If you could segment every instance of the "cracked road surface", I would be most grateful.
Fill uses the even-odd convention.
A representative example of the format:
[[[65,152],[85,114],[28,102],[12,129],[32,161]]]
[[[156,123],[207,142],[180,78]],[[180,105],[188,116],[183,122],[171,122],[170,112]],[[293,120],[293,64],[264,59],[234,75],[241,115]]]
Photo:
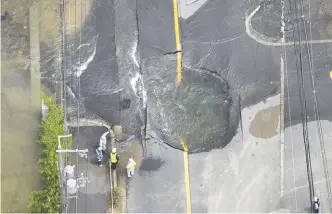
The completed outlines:
[[[182,84],[176,86],[176,59],[174,55],[165,56],[147,53],[146,49],[154,51],[163,44],[169,44],[169,36],[166,43],[161,40],[165,34],[174,37],[173,27],[170,20],[172,15],[171,5],[163,6],[167,1],[154,1],[155,12],[139,16],[139,30],[152,25],[148,20],[157,20],[161,13],[165,21],[163,26],[155,26],[155,37],[162,41],[148,43],[144,31],[138,35],[145,43],[140,43],[141,63],[148,100],[148,120],[147,136],[151,135],[145,146],[146,151],[144,158],[148,159],[160,157],[163,163],[160,168],[148,171],[139,169],[134,178],[129,182],[127,208],[129,212],[187,212],[186,200],[183,153],[167,146],[159,146],[165,141],[172,146],[180,148],[175,136],[183,137],[191,150],[200,153],[189,155],[189,172],[192,212],[270,212],[279,208],[280,194],[280,147],[279,130],[275,130],[273,136],[267,139],[256,138],[249,131],[250,124],[257,113],[271,107],[280,105],[279,89],[280,79],[280,48],[261,45],[246,35],[245,23],[243,18],[245,9],[255,3],[249,1],[247,5],[232,1],[208,1],[185,19],[181,19],[181,34],[183,59]],[[267,125],[263,120],[255,123],[258,129]],[[180,2],[180,14],[185,10]],[[148,197],[141,197],[143,191]],[[140,8],[146,3],[140,3]],[[223,149],[213,149],[223,147]]]
[[[234,115],[241,115],[241,121],[235,121],[236,134],[228,144],[221,150],[213,150],[209,153],[189,154],[190,182],[191,192],[192,212],[271,212],[279,209],[288,210],[292,212],[307,212],[310,205],[307,186],[303,145],[301,138],[300,119],[300,106],[297,93],[297,82],[291,43],[292,39],[286,31],[286,43],[273,43],[257,39],[248,33],[248,18],[243,20],[246,10],[257,12],[258,9],[268,11],[264,14],[258,14],[252,13],[249,20],[256,15],[255,20],[265,19],[272,7],[263,6],[254,11],[259,6],[252,1],[248,1],[244,4],[232,1],[221,2],[215,1],[207,1],[204,5],[201,1],[199,7],[192,9],[195,13],[185,15],[185,19],[181,19],[181,27],[183,51],[183,85],[194,82],[191,78],[199,72],[201,76],[205,72],[213,73],[226,80],[229,88],[226,92],[227,96],[231,96],[233,101],[230,109],[242,109],[241,114],[237,110],[233,115],[229,114],[231,120]],[[284,135],[285,148],[280,147],[280,130],[275,130],[276,135],[265,139],[253,135],[249,129],[252,119],[259,111],[280,105],[280,59],[282,46],[284,46],[287,54],[285,61],[287,68],[285,72],[285,106],[285,125],[286,129]],[[171,189],[179,183],[174,181],[166,184],[159,181],[164,175],[154,172],[149,175],[138,174],[129,185],[128,210],[132,212],[136,210],[151,212],[175,212],[181,207],[178,203],[170,208],[165,209],[165,201],[152,196],[139,200],[136,191],[137,185],[154,183],[153,190],[158,196],[162,190],[159,185]],[[328,203],[319,145],[319,141],[312,139],[312,158],[316,192],[322,201],[322,210],[328,211]],[[329,81],[321,79],[316,86],[320,97],[321,119],[330,120],[325,107],[331,106],[328,99]],[[330,43],[331,39],[324,37],[318,37],[316,33],[315,39],[309,39],[316,55],[326,56],[328,50],[323,43]],[[330,69],[330,57],[317,57],[315,72],[321,78],[328,74],[326,70]],[[182,208],[181,212],[185,212],[184,189],[179,187],[178,201],[182,201]],[[173,159],[163,158],[167,166],[174,160],[181,162],[180,157],[173,155]],[[257,126],[261,128],[272,124],[260,121]],[[234,94],[240,95],[240,103],[237,107]],[[315,137],[313,125],[309,125],[309,129],[312,134],[310,139]],[[173,177],[178,177],[179,182],[183,180],[183,176],[172,172]],[[328,130],[329,122],[323,121],[323,130]],[[269,35],[273,33],[256,30],[263,35]],[[304,90],[311,91],[309,81]],[[161,64],[156,58],[150,63]],[[181,103],[181,97],[175,97],[177,103]],[[168,97],[166,92],[162,92],[159,96]],[[285,11],[294,12],[286,5]],[[173,171],[183,166],[172,166]],[[171,154],[170,148],[162,152]],[[329,140],[329,134],[324,135],[325,140]],[[169,90],[166,83],[162,90]],[[282,8],[276,8],[280,11],[272,11],[280,14]],[[151,149],[149,144],[148,151],[151,152],[157,149]],[[180,8],[180,15],[186,9]],[[168,169],[162,166],[160,172]],[[278,41],[278,36],[270,40]],[[309,120],[314,120],[314,116],[309,116]],[[182,121],[187,121],[186,117],[181,117]],[[329,163],[331,155],[326,155]],[[174,66],[176,60],[170,59]],[[186,135],[188,142],[192,139]],[[146,75],[151,79],[153,74]],[[153,71],[159,73],[160,68]],[[148,124],[154,121],[148,119]],[[148,95],[150,89],[147,85]],[[174,195],[170,201],[174,201]],[[327,145],[326,151],[330,150]],[[282,195],[281,189],[285,190]]]
[[[125,133],[139,135],[141,126],[146,121],[148,139],[144,145],[144,159],[134,178],[128,182],[127,212],[187,212],[183,154],[177,138],[182,138],[189,148],[189,172],[192,212],[271,212],[278,209],[305,212],[309,206],[305,183],[305,166],[303,148],[301,144],[300,113],[301,106],[298,100],[298,86],[292,42],[292,19],[285,27],[286,44],[280,45],[280,31],[275,27],[282,10],[275,1],[232,0],[220,1],[197,1],[191,4],[179,3],[182,52],[182,83],[177,85],[176,70],[177,62],[172,1],[118,1],[114,3],[110,0],[101,2],[94,1],[93,11],[83,31],[87,49],[82,52],[82,64],[78,70],[81,75],[81,93],[79,97],[75,84],[70,84],[73,94],[81,103],[82,116],[98,116],[110,123],[123,125]],[[331,105],[328,95],[330,84],[326,76],[331,69],[330,48],[321,42],[329,42],[331,38],[324,36],[319,37],[321,31],[312,25],[313,39],[309,39],[312,45],[316,85],[315,91],[318,97],[323,130],[328,130],[330,117],[327,111]],[[312,140],[312,160],[317,192],[322,201],[322,209],[327,210],[327,198],[324,189],[324,175],[319,157],[319,141]],[[306,75],[305,89],[308,95],[312,94],[308,68],[304,68]],[[309,122],[315,121],[312,102],[308,107]],[[285,131],[280,129],[280,122],[275,119],[284,115]],[[258,132],[268,126],[272,134],[265,136]],[[285,14],[293,14],[293,10],[286,3]],[[285,114],[270,109],[278,109],[284,103]],[[282,68],[281,55],[285,63],[284,78],[281,74]],[[77,114],[77,106],[71,105],[72,114]],[[280,93],[283,89],[285,97],[281,102]],[[69,67],[75,68],[76,64],[72,62]],[[280,90],[281,81],[286,86]],[[113,20],[114,7],[116,12]],[[70,81],[75,82],[75,76]],[[284,150],[280,143],[285,145]]]

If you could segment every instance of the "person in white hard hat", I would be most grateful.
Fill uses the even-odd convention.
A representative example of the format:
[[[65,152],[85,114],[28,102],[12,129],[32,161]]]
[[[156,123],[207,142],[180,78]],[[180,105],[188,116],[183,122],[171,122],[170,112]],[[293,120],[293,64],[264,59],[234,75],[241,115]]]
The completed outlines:
[[[318,197],[314,197],[314,206],[313,204],[314,213],[319,213],[320,202],[319,201]]]
[[[111,168],[112,170],[116,170],[117,164],[119,160],[118,156],[116,152],[116,148],[113,148],[112,151],[111,155],[110,153]]]
[[[100,167],[102,166],[102,157],[103,159],[102,147],[98,147],[96,150],[97,156],[97,162]]]
[[[134,174],[134,173],[136,166],[136,162],[131,158],[130,158],[126,167],[127,169],[127,175],[129,178],[133,176]]]

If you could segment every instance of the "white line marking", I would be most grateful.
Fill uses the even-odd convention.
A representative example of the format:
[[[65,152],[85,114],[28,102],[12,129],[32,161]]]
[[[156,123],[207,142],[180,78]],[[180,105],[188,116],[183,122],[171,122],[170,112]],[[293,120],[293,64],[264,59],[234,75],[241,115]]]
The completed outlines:
[[[281,52],[281,59],[280,64],[281,62],[280,69],[280,198],[284,198],[284,87],[284,78],[285,66],[283,56],[282,56],[284,49],[282,49]],[[283,18],[284,20],[284,2],[285,1],[281,0],[281,27],[280,31],[282,36],[281,42],[284,44],[285,40],[284,23]]]
[[[284,195],[284,61],[282,55],[281,58],[281,72],[280,79],[281,84],[280,89],[281,87],[280,96],[280,190],[280,197],[282,198]]]
[[[301,189],[305,188],[309,186],[308,184],[300,186],[299,186],[292,189],[286,192],[288,192],[288,193],[299,190],[300,189]],[[321,179],[323,180],[319,180],[315,182],[314,181],[314,185],[320,184],[327,181],[325,180],[327,179]],[[329,180],[332,181],[332,179]]]
[[[280,38],[279,41],[273,41],[273,38],[266,36],[258,32],[252,27],[251,20],[255,13],[260,9],[260,4],[250,15],[245,18],[245,26],[247,35],[254,40],[259,43],[268,46],[276,46],[274,47],[283,46],[290,46],[295,44],[292,42],[285,42],[283,43]],[[332,39],[327,39],[323,40],[318,40],[302,41],[301,44],[308,44],[306,43],[313,44],[317,44],[332,43]]]

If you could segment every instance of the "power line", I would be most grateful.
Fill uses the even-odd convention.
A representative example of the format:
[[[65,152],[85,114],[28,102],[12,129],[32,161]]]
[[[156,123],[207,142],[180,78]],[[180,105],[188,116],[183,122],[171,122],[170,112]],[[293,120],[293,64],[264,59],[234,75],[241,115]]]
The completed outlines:
[[[78,189],[80,187],[77,182],[81,182],[82,179],[85,184],[86,177],[79,177],[78,172],[78,168],[79,166],[78,161],[79,155],[83,157],[87,158],[87,154],[88,150],[84,149],[80,150],[78,137],[80,132],[80,107],[79,103],[80,89],[80,75],[75,75],[77,78],[75,84],[76,88],[77,100],[77,122],[78,126],[76,138],[77,140],[76,149],[68,149],[68,142],[65,138],[72,137],[71,135],[58,136],[59,140],[59,147],[57,151],[59,158],[60,171],[61,179],[61,191],[65,193],[60,195],[62,195],[63,208],[61,212],[68,213],[70,199],[75,198],[75,214],[78,210]],[[69,17],[68,21],[70,21],[70,13],[71,9],[70,6],[71,2],[65,2],[65,0],[60,0],[61,9],[62,27],[61,47],[62,59],[62,66],[61,70],[62,76],[62,91],[61,102],[63,102],[64,108],[64,117],[65,129],[64,131],[66,135],[67,129],[66,123],[67,115],[67,95],[66,91],[68,90],[67,84],[66,72],[69,72],[66,68],[67,62],[67,56],[66,52],[71,51],[76,55],[73,57],[75,66],[73,70],[77,72],[81,62],[81,55],[80,48],[78,48],[78,55],[75,54],[76,51],[75,46],[80,47],[82,39],[82,31],[80,28],[80,38],[79,45],[77,45],[77,41],[74,37],[74,49],[69,47],[70,48],[66,51],[65,29],[66,11],[66,3],[70,4],[69,5]],[[68,166],[68,164],[72,162],[72,157],[71,153],[76,153],[76,164],[75,175],[76,187],[75,185],[76,191],[74,193],[72,190],[68,193],[67,188],[73,188],[66,185],[70,178],[63,175],[66,175],[63,165]],[[77,32],[77,22],[76,24],[77,15],[76,10],[77,4],[76,0],[74,8],[75,12],[75,25],[74,36]],[[64,138],[64,148],[61,149],[60,138]],[[73,86],[72,80],[73,76],[71,75],[69,83],[70,90]],[[69,108],[73,107],[72,106],[72,100],[70,95],[69,102]],[[82,24],[82,3],[81,5],[81,26]],[[64,152],[65,160],[63,164],[62,157]],[[70,34],[70,26],[68,29]],[[76,72],[70,72],[72,74]]]
[[[78,68],[79,64],[76,63],[76,57],[75,58],[75,71],[76,71],[74,76],[76,80],[75,83],[75,89],[76,94],[77,106],[78,112],[79,112],[79,104],[78,99],[79,101],[78,89],[77,78],[78,78],[76,74],[78,73]],[[77,1],[75,0],[74,11],[75,16],[74,17],[74,35],[76,35],[77,29],[76,21],[77,17],[76,9],[77,5]],[[75,201],[75,213],[77,213],[77,209],[78,205],[77,206],[78,200],[78,194],[76,191],[75,196],[76,196]],[[78,162],[78,155],[76,155],[76,167],[75,172],[76,170],[76,174],[78,177],[78,167],[79,169]],[[78,114],[77,112],[77,117],[78,131],[79,129],[79,113]],[[78,132],[76,135],[76,141],[77,139],[76,145],[77,150],[78,148]],[[75,43],[75,48],[80,46],[77,45],[76,39],[74,39]],[[78,51],[80,50],[79,48]],[[76,56],[76,54],[74,55]],[[74,50],[73,51],[74,53]]]
[[[87,159],[87,161],[85,165],[85,175],[86,179],[88,177],[89,165],[90,160],[88,156]],[[87,5],[87,1],[85,0],[85,3],[84,14],[87,15],[87,11],[86,9]],[[86,210],[87,203],[87,197],[84,198],[85,212],[87,209]],[[86,187],[85,191],[87,192],[88,188],[88,184],[87,186],[86,184],[85,189]],[[82,18],[81,19],[82,21]]]
[[[66,90],[65,86],[66,78],[65,70],[66,66],[65,45],[65,4],[64,0],[60,0],[59,2],[60,10],[60,26],[61,24],[60,42],[61,66],[61,70],[59,71],[61,74],[61,96],[60,94],[61,103],[64,107],[64,131],[63,129],[64,134],[67,134],[66,117],[67,117],[66,110]],[[66,195],[67,195],[65,183],[64,172],[64,167],[63,156],[62,154],[58,154],[59,176],[60,174],[60,186],[61,208],[61,212],[67,212],[67,199]],[[58,136],[58,149],[61,149],[61,144],[60,142],[61,136]]]
[[[312,48],[312,44],[310,44],[310,49],[308,44],[306,44],[306,46],[308,53],[308,59],[310,74],[310,80],[311,86],[313,90],[314,103],[314,107],[316,119],[316,126],[319,138],[320,145],[321,149],[321,153],[323,164],[325,180],[326,180],[326,186],[329,200],[329,204],[330,212],[332,212],[331,199],[332,199],[330,179],[329,176],[328,166],[325,151],[325,145],[322,130],[320,118],[320,114],[318,106],[318,99],[316,93],[315,82],[313,76],[313,69]],[[308,41],[308,37],[306,28],[306,24],[304,18],[304,9],[303,0],[300,0],[304,29],[304,33],[305,35],[306,41]],[[311,23],[310,0],[309,0],[308,5],[309,3],[309,23],[310,39],[312,39],[311,24]]]
[[[302,59],[302,58],[301,35],[299,27],[298,3],[298,2],[295,2],[295,17],[293,21],[293,38],[294,50],[296,62],[296,66],[297,74],[299,89],[299,93],[301,109],[301,118],[303,130],[303,137],[305,149],[306,164],[309,187],[310,201],[311,207],[313,203],[313,198],[315,193],[314,189],[312,171],[311,163],[310,150],[308,135],[307,116],[307,111],[306,94],[304,88],[303,70]],[[296,43],[295,34],[295,30],[296,28],[298,39],[298,46]],[[297,55],[297,45],[299,48],[299,52]],[[292,4],[290,0],[289,0],[290,8]],[[295,27],[295,23],[296,21],[296,25]]]

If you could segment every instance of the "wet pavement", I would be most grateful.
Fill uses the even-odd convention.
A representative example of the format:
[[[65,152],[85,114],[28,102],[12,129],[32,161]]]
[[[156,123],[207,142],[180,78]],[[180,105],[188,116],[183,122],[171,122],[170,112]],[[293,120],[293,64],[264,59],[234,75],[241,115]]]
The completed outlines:
[[[183,155],[182,151],[174,149],[157,140],[150,138],[144,148],[144,156],[141,167],[136,172],[133,178],[128,179],[127,208],[127,213],[182,213],[186,212],[185,183],[183,169]],[[155,137],[154,133],[150,134]]]
[[[142,124],[147,123],[147,140],[144,145],[142,164],[128,184],[127,212],[186,212],[186,198],[183,153],[177,139],[182,138],[189,147],[189,172],[192,212],[269,212],[282,208],[295,212],[306,212],[308,207],[308,197],[303,146],[300,123],[301,115],[294,52],[292,45],[286,47],[263,45],[249,37],[244,18],[253,11],[261,1],[230,0],[224,1],[197,1],[191,4],[180,3],[183,81],[181,85],[176,84],[176,63],[172,1],[102,1],[92,0],[83,6],[89,14],[82,20],[69,23],[66,29],[66,61],[67,109],[69,118],[85,117],[102,119],[111,124],[121,124],[125,133],[139,138]],[[78,158],[78,175],[87,176],[90,183],[79,189],[78,212],[106,212],[108,184],[106,167],[98,168],[95,164],[95,147],[106,128],[81,127],[79,134],[73,129],[74,148],[89,149],[88,159]],[[316,83],[315,94],[318,98],[323,131],[327,142],[331,136],[327,134],[330,127],[328,110],[330,106],[328,72],[331,68],[330,49],[326,44],[312,44],[314,76]],[[280,128],[274,124],[275,129],[270,136],[260,136],[254,131],[270,125],[263,119],[253,122],[256,115],[271,108],[280,108],[280,78],[282,49],[286,52],[285,61],[287,65],[285,72],[285,140],[284,160],[280,142]],[[278,16],[282,13],[279,2],[271,1],[261,4],[261,8],[252,18],[252,26],[258,32],[274,41],[280,40]],[[327,210],[327,198],[319,144],[315,134],[314,123],[310,122],[309,133],[312,140],[312,158],[316,192],[320,196],[323,210]],[[313,100],[307,61],[303,60],[306,92],[308,96],[308,121],[315,120]],[[290,21],[286,26],[286,41],[293,41],[291,13],[295,12],[286,4],[285,13]],[[312,35],[315,40],[329,38],[318,28],[325,25],[313,19]],[[43,77],[53,82],[51,69]],[[45,53],[55,47],[41,46]],[[54,63],[46,60],[44,67],[52,67]],[[285,188],[283,199],[279,193],[283,184]],[[309,55],[303,46],[303,58]],[[70,206],[70,211],[76,210],[73,201]],[[315,3],[312,11],[320,11]],[[274,112],[273,118],[279,117],[279,112]],[[331,153],[326,142],[326,154]],[[304,9],[308,18],[310,10]],[[331,157],[327,154],[327,159],[331,162]],[[285,164],[281,167],[282,159]]]
[[[142,67],[146,72],[144,78],[148,96],[148,123],[159,136],[159,142],[165,142],[178,149],[177,137],[184,137],[193,151],[202,151],[225,146],[223,150],[214,150],[210,152],[189,155],[192,208],[194,212],[271,212],[278,209],[288,209],[292,212],[307,212],[310,205],[306,177],[302,135],[299,125],[301,113],[298,92],[298,84],[294,65],[293,46],[286,46],[288,68],[285,72],[285,139],[285,151],[280,147],[279,130],[276,136],[264,140],[255,138],[250,134],[249,125],[244,123],[245,118],[250,121],[258,112],[253,110],[261,107],[254,105],[261,101],[267,104],[266,108],[280,105],[280,67],[281,47],[263,46],[247,36],[244,27],[244,17],[259,5],[253,1],[241,2],[230,2],[207,1],[201,8],[197,7],[193,16],[186,14],[187,19],[181,19],[181,28],[183,51],[183,86],[176,86],[175,82],[168,70],[175,71],[175,56],[153,57],[142,61]],[[315,78],[317,79],[316,88],[320,110],[321,119],[330,120],[327,107],[331,105],[327,94],[329,90],[328,71],[330,67],[329,50],[326,44],[313,45]],[[282,9],[273,4],[264,5],[253,18],[253,27],[263,35],[274,37],[270,40],[279,41],[280,35],[275,27],[276,20]],[[318,139],[312,141],[312,152],[313,172],[316,185],[316,192],[324,203],[322,210],[328,211],[328,203]],[[135,196],[136,188],[140,188],[137,180],[145,183],[140,173],[129,185],[128,210],[141,210],[156,207],[156,203],[160,204],[153,212],[166,212],[162,201],[157,201],[152,197],[142,199],[130,198],[130,193]],[[214,118],[223,115],[217,124],[227,128],[225,133],[219,126],[214,132],[214,123],[207,113],[203,114],[206,118],[198,119],[205,110],[202,106],[206,102],[209,110],[214,107],[220,111],[212,114]],[[314,120],[312,98],[308,99],[308,121]],[[159,174],[152,172],[149,178],[161,185],[169,186],[163,181],[159,181]],[[307,70],[305,81],[305,88],[309,97],[312,93]],[[205,94],[204,85],[211,89],[212,99]],[[226,102],[232,100],[228,105],[218,103],[218,96]],[[187,196],[181,190],[177,197],[180,200]],[[316,138],[315,130],[309,131],[310,138]],[[286,34],[286,41],[292,41],[289,30]],[[204,134],[217,137],[208,140],[204,139]],[[319,37],[314,33],[314,39],[326,39],[326,35]],[[324,120],[323,131],[328,129],[328,123]],[[180,183],[185,177],[177,174]],[[284,197],[281,197],[281,187],[284,186]],[[159,188],[154,188],[155,195],[159,195]],[[285,166],[280,169],[282,156]],[[195,80],[195,75],[199,75],[201,82]],[[186,89],[191,92],[191,97],[185,94]],[[153,143],[148,142],[147,148],[151,149]],[[171,162],[168,158],[163,158],[164,163]],[[221,90],[217,96],[213,94],[216,90]],[[183,166],[173,166],[173,171]],[[325,135],[325,141],[329,140],[329,134]],[[213,83],[214,78],[219,80],[219,83]],[[286,4],[286,15],[290,9]],[[197,122],[192,123],[193,118],[198,118]],[[181,212],[185,212],[187,208],[183,207]],[[329,164],[330,155],[326,155]],[[204,97],[199,102],[197,97]],[[325,147],[328,154],[329,145]],[[203,80],[208,73],[207,81]],[[210,122],[205,125],[204,119]],[[180,159],[175,155],[174,160]],[[320,32],[313,28],[313,32]],[[287,24],[285,29],[290,29]],[[196,87],[201,90],[196,92]],[[290,96],[291,102],[287,101]],[[234,135],[233,140],[228,144]],[[160,169],[161,174],[164,169]],[[172,209],[177,209],[177,205]],[[224,81],[227,85],[223,86]]]
[[[117,124],[119,120],[119,108],[118,79],[114,35],[113,1],[94,1],[90,1],[91,7],[89,14],[85,20],[79,20],[82,25],[81,29],[77,25],[75,33],[69,34],[65,40],[67,49],[65,54],[66,60],[67,76],[66,81],[67,89],[67,107],[69,111],[69,117],[77,117],[78,107],[79,102],[79,107],[80,117],[88,116],[102,118],[107,121]],[[75,23],[71,23],[67,25],[75,25]]]
[[[108,155],[104,155],[103,162],[103,166],[99,167],[97,163],[97,156],[95,151],[98,146],[101,135],[105,133],[107,129],[103,127],[82,127],[78,128],[72,129],[73,141],[73,149],[88,149],[87,158],[74,154],[72,156],[71,163],[76,166],[76,172],[78,176],[78,186],[79,184],[77,204],[75,198],[69,200],[69,213],[90,213],[105,213],[109,207],[109,194],[110,188],[108,168],[107,161],[108,163]]]
[[[249,132],[250,122],[244,123],[239,119],[250,121],[257,112],[243,109],[263,101],[267,103],[265,108],[280,104],[279,92],[280,78],[280,48],[268,47],[259,44],[247,36],[243,18],[247,9],[256,6],[251,1],[247,5],[232,1],[208,1],[201,7],[193,15],[181,20],[181,28],[183,51],[183,82],[180,86],[176,84],[176,56],[168,53],[164,56],[157,54],[148,58],[143,57],[148,46],[151,51],[156,51],[157,47],[168,44],[169,40],[140,44],[143,77],[148,99],[147,106],[148,122],[147,137],[151,133],[159,135],[146,142],[147,158],[161,158],[163,164],[159,170],[147,173],[145,168],[139,170],[136,176],[129,182],[128,197],[128,212],[186,212],[186,193],[184,187],[183,154],[167,146],[159,146],[162,142],[176,148],[181,148],[178,142],[178,137],[182,137],[189,146],[190,150],[196,152],[209,151],[216,148],[226,147],[221,150],[189,155],[190,184],[192,212],[269,212],[278,208],[280,183],[280,146],[277,135],[267,141],[254,138]],[[162,7],[165,2],[155,2],[155,8],[159,13],[144,14],[139,26],[140,30],[151,24],[150,20],[158,20],[158,14],[167,14]],[[162,31],[156,26],[156,38],[163,38],[165,29],[169,26],[168,36],[174,27],[166,21]],[[144,186],[150,186],[143,191],[148,193],[149,197],[139,198],[137,190],[142,191]],[[178,188],[177,194],[171,197],[164,189],[172,189]],[[173,177],[161,180],[161,177],[167,177],[166,170]],[[239,123],[243,124],[243,131],[239,130]],[[168,201],[163,200],[164,195],[168,196]],[[167,17],[172,16],[170,9]],[[276,98],[265,100],[272,96]],[[177,187],[180,182],[183,187]],[[263,162],[264,166],[259,167]]]

